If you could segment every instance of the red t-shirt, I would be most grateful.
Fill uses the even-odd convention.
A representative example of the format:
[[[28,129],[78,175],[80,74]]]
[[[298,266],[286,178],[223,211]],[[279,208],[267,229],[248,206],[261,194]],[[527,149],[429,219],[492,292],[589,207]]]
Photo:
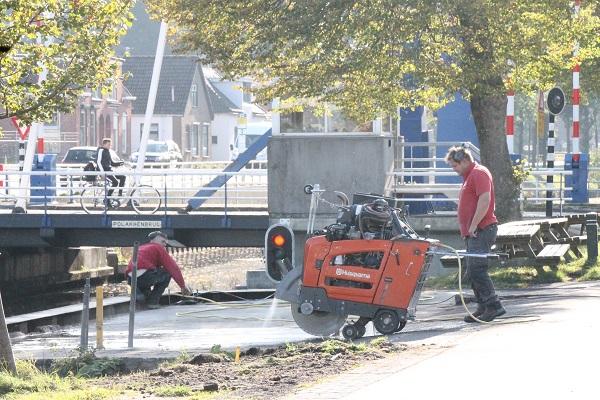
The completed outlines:
[[[465,237],[469,234],[468,230],[475,213],[479,196],[490,191],[490,204],[487,211],[482,220],[478,223],[478,228],[482,229],[493,223],[498,223],[494,213],[495,207],[495,198],[493,182],[491,174],[487,168],[475,162],[473,162],[463,177],[464,181],[460,190],[458,210],[458,219],[460,228],[461,236]]]
[[[169,255],[164,246],[157,243],[147,243],[140,246],[138,250],[138,270],[149,270],[163,267],[173,278],[180,288],[185,288],[185,283],[181,271],[174,259]],[[133,269],[133,263],[131,259],[126,272],[129,274]]]

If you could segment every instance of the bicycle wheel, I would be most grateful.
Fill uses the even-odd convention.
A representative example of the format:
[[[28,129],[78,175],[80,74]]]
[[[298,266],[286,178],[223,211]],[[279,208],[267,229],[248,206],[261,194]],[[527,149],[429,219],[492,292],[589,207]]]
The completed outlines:
[[[104,198],[104,188],[93,186],[84,189],[81,193],[80,200],[82,208],[89,214],[96,214],[104,212],[105,207],[103,202]]]
[[[130,196],[131,200],[131,204],[135,211],[140,214],[152,214],[156,212],[160,207],[161,203],[161,197],[159,192],[154,187],[145,185],[140,185],[132,190]]]

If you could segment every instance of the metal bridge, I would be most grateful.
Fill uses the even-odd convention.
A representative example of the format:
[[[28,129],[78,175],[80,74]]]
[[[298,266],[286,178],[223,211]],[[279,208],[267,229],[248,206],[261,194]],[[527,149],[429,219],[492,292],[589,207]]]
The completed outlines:
[[[83,190],[92,185],[81,178],[87,175],[99,176],[98,181],[104,181],[102,172],[84,173],[80,166],[59,166],[56,171],[42,171],[20,172],[15,169],[3,171],[1,176],[0,201],[0,248],[28,247],[131,246],[135,240],[143,241],[149,231],[164,230],[186,246],[249,246],[262,246],[268,223],[267,200],[267,174],[265,162],[252,162],[237,172],[223,172],[216,163],[200,163],[176,166],[177,168],[148,168],[137,174],[129,169],[115,172],[128,176],[121,207],[114,209],[103,207],[91,214],[85,211],[81,204]],[[155,213],[138,213],[126,205],[128,199],[125,195],[138,185],[134,183],[136,174],[139,178],[139,184],[156,189],[160,196],[160,206]],[[27,213],[14,213],[14,206],[20,199],[28,201]],[[21,177],[28,175],[32,183],[24,187],[18,184]],[[223,186],[211,185],[217,177],[223,177]],[[108,188],[105,184],[99,190],[105,197]],[[190,200],[201,206],[189,209]]]

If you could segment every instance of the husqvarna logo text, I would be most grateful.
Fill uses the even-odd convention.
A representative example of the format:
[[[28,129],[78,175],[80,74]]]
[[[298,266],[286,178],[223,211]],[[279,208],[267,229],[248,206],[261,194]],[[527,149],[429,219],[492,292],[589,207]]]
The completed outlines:
[[[357,278],[370,279],[370,274],[354,272],[352,271],[348,271],[337,267],[335,272],[337,276],[345,276]]]

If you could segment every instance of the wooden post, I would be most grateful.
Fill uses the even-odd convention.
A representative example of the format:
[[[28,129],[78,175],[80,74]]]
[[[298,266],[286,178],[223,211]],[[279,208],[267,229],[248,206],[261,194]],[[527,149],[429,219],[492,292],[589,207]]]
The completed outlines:
[[[14,374],[16,374],[16,366],[6,323],[5,315],[2,302],[1,293],[0,294],[0,362],[5,362],[9,370]]]

